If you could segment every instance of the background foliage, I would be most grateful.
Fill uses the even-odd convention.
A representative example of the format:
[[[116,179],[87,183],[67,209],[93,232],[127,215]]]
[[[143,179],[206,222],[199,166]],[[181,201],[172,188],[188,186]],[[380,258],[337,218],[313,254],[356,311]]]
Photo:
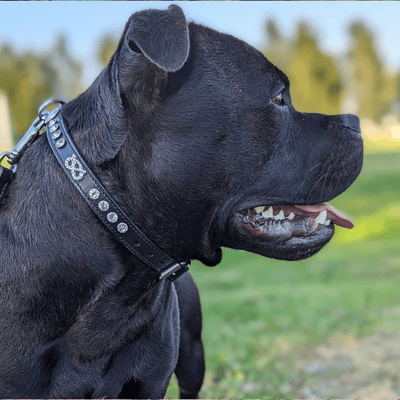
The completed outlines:
[[[288,38],[283,36],[274,20],[267,20],[265,27],[265,37],[267,45],[262,50],[269,59],[286,73],[291,81],[291,92],[294,105],[300,111],[333,114],[344,112],[353,112],[378,124],[386,114],[400,115],[400,71],[394,71],[385,66],[372,32],[363,22],[354,22],[345,33],[351,37],[351,47],[345,56],[333,56],[322,51],[319,41],[310,24],[306,22],[299,22],[295,36]],[[37,107],[43,100],[53,94],[65,99],[72,98],[84,90],[82,83],[82,64],[72,57],[68,49],[68,39],[60,35],[54,47],[47,54],[35,54],[31,52],[22,54],[14,52],[11,44],[3,44],[0,49],[0,89],[6,93],[10,103],[13,124],[17,136],[21,136],[33,120]],[[106,66],[117,44],[115,37],[107,34],[98,42],[97,58],[100,65]]]
[[[299,23],[295,34],[289,38],[283,35],[273,19],[265,23],[265,46],[260,50],[290,77],[293,102],[298,111],[334,114],[344,112],[357,113],[363,120],[363,131],[367,150],[375,151],[366,155],[364,168],[359,178],[351,188],[331,203],[354,217],[355,228],[351,231],[338,228],[335,237],[327,247],[311,259],[293,263],[271,260],[244,252],[225,250],[223,263],[212,271],[196,262],[192,268],[202,299],[207,360],[207,373],[201,397],[206,398],[268,398],[315,397],[334,398],[357,397],[357,388],[350,389],[340,380],[342,375],[354,374],[358,367],[348,370],[341,364],[322,363],[326,375],[318,375],[318,384],[313,385],[312,380],[320,370],[300,361],[332,337],[343,334],[345,344],[381,332],[400,330],[400,229],[399,225],[400,209],[400,152],[379,153],[399,148],[400,136],[400,71],[393,71],[385,65],[372,31],[362,22],[354,22],[345,34],[351,36],[351,44],[347,54],[340,56],[324,53],[311,25],[306,22]],[[33,120],[40,103],[52,94],[68,100],[82,91],[82,64],[69,53],[67,38],[60,36],[54,48],[47,53],[35,54],[31,52],[20,54],[13,50],[12,43],[0,47],[0,88],[8,98],[15,137],[21,136]],[[400,375],[399,368],[390,371],[381,369],[361,380],[360,386],[367,386],[374,382],[386,382],[394,397],[400,393]],[[106,66],[117,44],[113,36],[105,35],[99,42],[97,52],[99,65]],[[176,398],[179,393],[174,379],[168,391],[168,397]],[[337,390],[327,384],[328,379],[338,381]]]
[[[367,118],[379,123],[387,113],[399,113],[400,73],[386,69],[376,44],[376,40],[371,30],[362,22],[354,22],[349,28],[347,33],[351,39],[350,49],[344,57],[334,57],[323,52],[317,37],[310,26],[305,22],[299,23],[295,37],[289,40],[282,36],[273,19],[266,22],[266,30],[269,46],[265,48],[264,53],[268,58],[286,73],[291,81],[291,92],[294,105],[301,111],[331,114],[345,112],[345,108],[350,108],[362,118]]]

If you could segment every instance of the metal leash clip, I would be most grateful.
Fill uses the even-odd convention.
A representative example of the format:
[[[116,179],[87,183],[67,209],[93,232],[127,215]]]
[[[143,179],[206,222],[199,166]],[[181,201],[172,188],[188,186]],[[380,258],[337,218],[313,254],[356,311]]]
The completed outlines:
[[[59,112],[60,108],[58,108],[50,112],[45,109],[49,104],[64,104],[63,101],[56,99],[49,99],[40,106],[38,111],[38,115],[33,122],[25,134],[20,140],[12,151],[7,151],[0,154],[0,200],[2,197],[6,188],[11,182],[17,169],[17,164],[20,159],[27,148],[39,137],[41,129],[45,126],[45,122],[49,116],[54,116]],[[10,169],[2,166],[1,163],[5,158],[11,166]]]
[[[38,115],[33,122],[25,134],[20,140],[12,151],[3,153],[0,156],[0,163],[5,156],[9,164],[14,168],[20,159],[27,148],[37,139],[40,134],[40,130],[45,126],[45,121],[49,114],[49,112],[45,109],[48,105],[53,104],[64,104],[63,100],[55,99],[49,99],[40,106],[38,111]]]

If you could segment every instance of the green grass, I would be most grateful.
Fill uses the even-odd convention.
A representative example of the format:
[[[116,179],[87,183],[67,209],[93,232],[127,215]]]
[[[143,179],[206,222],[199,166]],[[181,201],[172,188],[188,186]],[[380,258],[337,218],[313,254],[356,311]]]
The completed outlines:
[[[223,262],[213,270],[194,262],[192,272],[201,293],[204,323],[203,336],[206,351],[207,371],[204,386],[200,394],[201,398],[291,398],[291,391],[283,391],[285,383],[298,379],[292,365],[293,359],[301,347],[314,346],[339,332],[359,337],[370,335],[378,331],[389,331],[400,328],[400,221],[400,153],[367,154],[361,175],[350,189],[330,203],[353,217],[356,226],[351,231],[338,227],[334,238],[321,252],[307,260],[296,262],[285,262],[270,259],[244,252],[224,249]],[[179,396],[175,377],[166,396],[173,399]]]

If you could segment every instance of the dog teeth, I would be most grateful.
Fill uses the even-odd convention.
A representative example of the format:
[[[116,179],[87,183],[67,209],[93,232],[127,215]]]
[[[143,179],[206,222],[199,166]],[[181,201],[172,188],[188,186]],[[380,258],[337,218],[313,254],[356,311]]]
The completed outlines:
[[[266,206],[259,206],[254,208],[254,210],[257,214],[261,214],[261,216],[265,219],[269,219],[277,221],[281,221],[282,220],[287,219],[291,222],[295,217],[295,216],[294,212],[290,212],[290,213],[286,218],[283,210],[281,210],[278,214],[274,216],[274,211],[273,206],[271,206],[267,209],[266,210]],[[321,223],[325,223],[326,215],[327,213],[323,211],[317,218],[320,224]]]
[[[290,212],[286,218],[283,209],[278,214],[274,216],[274,210],[271,205],[267,210],[265,206],[259,206],[252,209],[258,214],[260,214],[263,219],[269,219],[273,224],[273,221],[281,221],[285,219],[292,221],[296,216],[294,212]],[[331,220],[327,220],[327,210],[323,210],[315,219],[313,224],[318,224],[328,226],[331,224]],[[264,220],[260,220],[261,222]]]
[[[263,212],[262,215],[265,218],[273,218],[273,207],[271,206],[270,205],[269,209]]]
[[[325,210],[323,210],[318,216],[315,220],[315,222],[322,225],[325,224],[327,215],[327,211]]]

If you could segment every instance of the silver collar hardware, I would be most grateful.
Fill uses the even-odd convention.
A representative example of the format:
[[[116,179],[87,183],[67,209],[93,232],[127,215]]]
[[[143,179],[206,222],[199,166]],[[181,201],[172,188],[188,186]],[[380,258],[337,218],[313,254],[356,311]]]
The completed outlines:
[[[153,269],[157,271],[159,275],[158,279],[174,281],[189,269],[190,262],[177,262],[162,251],[131,221],[96,177],[80,154],[67,131],[60,113],[62,102],[58,101],[61,106],[49,113],[45,111],[46,102],[39,110],[39,116],[46,126],[47,138],[51,148],[57,160],[70,180],[92,210],[115,237],[122,244],[132,253]],[[40,127],[44,126],[40,122]]]
[[[63,100],[55,99],[50,99],[43,103],[40,107],[38,111],[38,115],[30,126],[25,134],[20,140],[17,144],[14,149],[8,152],[5,152],[0,155],[0,163],[5,157],[8,163],[12,166],[12,170],[15,172],[17,163],[20,159],[28,147],[39,137],[41,129],[45,126],[46,120],[50,114],[57,112],[58,114],[60,107],[50,113],[45,109],[45,108],[51,104],[64,104]]]
[[[70,171],[72,176],[74,180],[78,181],[81,180],[86,172],[83,168],[81,163],[77,159],[75,154],[71,154],[73,155],[65,160],[65,167]]]
[[[176,280],[178,278],[182,275],[189,270],[189,264],[185,262],[181,262],[183,263],[177,263],[173,265],[165,270],[160,274],[159,280],[161,280],[172,277]]]
[[[12,181],[17,168],[17,164],[28,147],[39,137],[41,129],[45,126],[46,118],[56,111],[55,110],[50,113],[44,108],[53,103],[59,104],[63,104],[63,101],[56,99],[49,99],[39,108],[37,116],[23,137],[22,137],[13,150],[4,152],[0,154],[0,200],[4,194],[7,187]],[[1,163],[5,158],[12,168],[9,169],[1,166]]]

